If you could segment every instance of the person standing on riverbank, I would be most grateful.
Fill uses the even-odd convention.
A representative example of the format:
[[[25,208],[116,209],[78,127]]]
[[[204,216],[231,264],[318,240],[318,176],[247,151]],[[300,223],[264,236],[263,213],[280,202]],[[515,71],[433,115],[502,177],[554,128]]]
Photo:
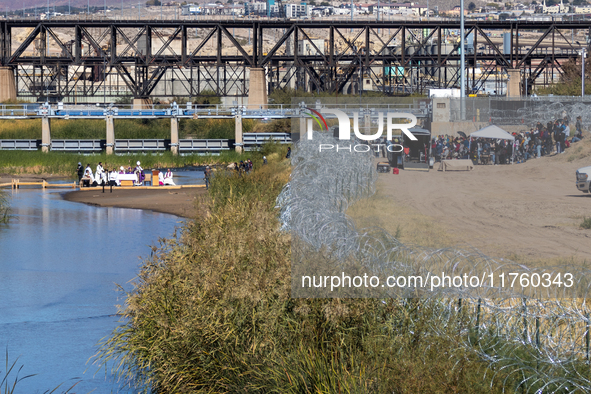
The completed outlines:
[[[76,173],[77,171],[78,180],[78,184],[80,184],[81,180],[84,175],[84,168],[81,163],[82,162],[79,162],[77,168]]]
[[[102,162],[99,162],[96,168],[95,179],[98,185],[102,185],[107,183],[107,180],[105,171],[102,165]]]
[[[116,168],[113,168],[111,172],[109,173],[108,178],[108,185],[111,186],[120,186],[120,183],[118,179],[118,174],[116,170]]]
[[[135,175],[136,173],[137,179],[136,185],[142,185],[145,178],[141,165],[140,161],[137,161],[137,164],[134,170]]]

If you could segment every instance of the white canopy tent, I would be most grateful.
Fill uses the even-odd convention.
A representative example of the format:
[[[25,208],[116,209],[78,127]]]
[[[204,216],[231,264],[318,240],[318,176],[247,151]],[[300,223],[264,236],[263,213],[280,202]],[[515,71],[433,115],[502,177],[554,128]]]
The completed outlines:
[[[501,139],[510,140],[516,139],[510,134],[496,125],[490,125],[476,132],[470,134],[470,137],[481,138]]]
[[[512,135],[499,127],[495,125],[492,125],[485,127],[478,131],[470,134],[470,144],[473,138],[478,138],[501,139],[514,141],[516,139]],[[515,154],[515,144],[512,144],[513,148],[512,149],[512,156],[511,163],[513,163]]]

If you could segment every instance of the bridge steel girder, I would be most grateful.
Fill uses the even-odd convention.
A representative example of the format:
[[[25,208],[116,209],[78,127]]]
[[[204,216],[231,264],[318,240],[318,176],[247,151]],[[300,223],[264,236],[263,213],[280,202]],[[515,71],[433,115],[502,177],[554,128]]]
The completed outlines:
[[[456,42],[445,43],[450,31],[459,30],[459,23],[454,21],[295,21],[287,20],[136,21],[0,20],[0,66],[13,66],[20,96],[43,98],[49,96],[62,98],[102,94],[109,97],[132,95],[139,98],[180,96],[195,97],[205,90],[212,91],[217,95],[248,96],[248,68],[266,68],[269,89],[293,88],[329,92],[352,92],[355,84],[360,85],[363,77],[371,79],[377,89],[387,93],[421,92],[430,87],[455,87],[459,85],[460,48]],[[556,82],[547,76],[562,73],[561,64],[578,56],[578,46],[563,33],[573,30],[591,30],[591,22],[555,21],[518,22],[512,21],[479,22],[467,21],[465,35],[474,37],[474,52],[468,58],[467,71],[472,90],[481,89],[487,81],[498,78],[509,69],[521,69],[529,86]],[[520,34],[530,31],[540,35],[532,46],[523,51],[519,44]],[[501,43],[495,42],[490,35],[511,31],[510,50],[506,54]],[[253,46],[248,46],[233,33],[236,29],[244,35],[246,30]],[[15,43],[14,38],[18,29],[28,29],[21,42]],[[190,38],[192,30],[198,35],[196,46]]]

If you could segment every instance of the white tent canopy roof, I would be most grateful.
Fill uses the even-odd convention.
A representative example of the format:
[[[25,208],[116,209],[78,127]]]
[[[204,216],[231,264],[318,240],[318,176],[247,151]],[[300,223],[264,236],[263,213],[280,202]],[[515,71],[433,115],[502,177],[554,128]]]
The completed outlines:
[[[514,140],[515,138],[510,134],[496,125],[490,125],[476,132],[470,134],[470,137],[479,138],[505,139],[506,140]]]

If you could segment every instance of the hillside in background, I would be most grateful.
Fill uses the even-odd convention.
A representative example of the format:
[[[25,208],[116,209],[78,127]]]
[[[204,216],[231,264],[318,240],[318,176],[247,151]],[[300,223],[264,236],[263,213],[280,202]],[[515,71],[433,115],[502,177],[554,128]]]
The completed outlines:
[[[48,4],[47,0],[4,0],[1,2],[0,9],[2,12],[6,11],[19,10],[37,7],[40,9],[47,8]],[[69,4],[74,7],[86,8],[90,2],[90,6],[103,7],[106,2],[103,0],[52,0],[48,3],[50,7],[56,6],[68,6]],[[107,6],[121,7],[122,0],[106,0]],[[123,5],[137,4],[138,0],[123,0]],[[145,0],[141,3],[145,5]]]
[[[438,6],[439,11],[444,11],[453,9],[456,6],[460,6],[460,0],[429,0],[428,4],[429,8],[433,10]],[[488,1],[480,0],[465,0],[464,6],[467,10],[469,5],[472,1],[475,5],[475,6],[480,8],[490,2],[494,2],[492,0]],[[417,2],[422,5],[427,5],[427,0]]]
[[[36,7],[40,9],[47,8],[47,0],[3,0],[0,9],[2,12],[6,11],[19,10]],[[423,1],[412,1],[422,5],[428,5],[431,10],[438,6],[439,11],[450,10],[455,6],[460,4],[460,0],[421,0]],[[57,6],[68,6],[84,8],[88,7],[88,0],[51,0],[49,3],[50,7]],[[470,0],[465,2],[465,6],[467,9],[470,2],[474,2],[477,7],[481,7],[488,2],[484,0]],[[104,7],[105,0],[90,0],[90,7]],[[121,0],[106,0],[106,5],[119,8],[122,2]],[[136,5],[139,0],[123,0],[123,5]],[[196,0],[192,2],[199,3],[204,2],[201,0]],[[143,6],[147,0],[141,0]]]

